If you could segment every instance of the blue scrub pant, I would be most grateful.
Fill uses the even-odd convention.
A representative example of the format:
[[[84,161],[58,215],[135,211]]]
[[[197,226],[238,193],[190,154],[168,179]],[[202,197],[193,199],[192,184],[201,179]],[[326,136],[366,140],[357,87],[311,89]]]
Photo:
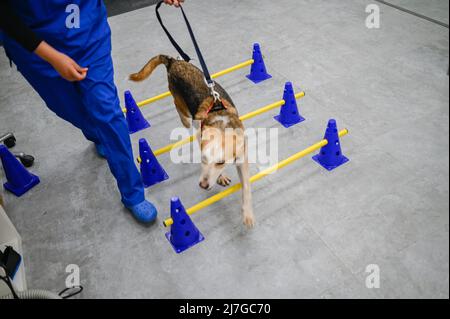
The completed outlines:
[[[114,73],[111,55],[109,54],[88,65],[89,70],[85,80],[78,82],[70,82],[60,77],[46,75],[33,67],[25,55],[10,56],[22,74],[43,99],[49,108],[60,117],[80,129],[88,140],[103,145],[105,150],[105,154],[111,171],[117,181],[124,205],[128,207],[144,202],[144,187],[139,173],[134,163],[132,148],[127,123],[122,111],[114,81]]]

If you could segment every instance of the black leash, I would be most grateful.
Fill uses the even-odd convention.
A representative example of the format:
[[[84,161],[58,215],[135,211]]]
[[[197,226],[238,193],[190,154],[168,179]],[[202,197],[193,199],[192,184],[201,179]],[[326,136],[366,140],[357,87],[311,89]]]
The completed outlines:
[[[157,4],[156,9],[156,15],[159,22],[161,26],[165,32],[169,39],[172,44],[178,52],[183,59],[184,60],[187,62],[189,62],[192,60],[191,59],[181,48],[172,36],[163,23],[160,15],[159,10],[164,1],[161,1]]]
[[[212,94],[214,97],[215,101],[220,100],[220,96],[214,89],[215,84],[211,76],[198,44],[191,26],[189,21],[182,6],[180,4],[180,8],[191,38],[195,48],[202,70],[204,74],[206,83],[211,90]],[[169,39],[172,44],[181,56],[186,62],[190,62],[191,59],[181,48],[164,25],[160,15],[159,10],[164,1],[160,1],[156,7],[156,12],[157,18],[161,26],[165,32]]]

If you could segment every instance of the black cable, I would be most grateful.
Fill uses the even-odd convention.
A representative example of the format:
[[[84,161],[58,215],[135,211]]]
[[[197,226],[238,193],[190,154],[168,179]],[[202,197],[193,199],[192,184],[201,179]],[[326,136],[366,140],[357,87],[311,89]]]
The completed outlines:
[[[12,294],[14,299],[20,299],[16,293],[12,284],[9,277],[5,276],[7,277],[0,276],[0,280],[4,281],[6,285],[7,285],[10,290]]]
[[[75,296],[79,294],[83,291],[84,288],[81,286],[77,286],[79,287],[66,288],[59,293],[58,295],[63,299],[68,299]],[[72,289],[78,289],[78,290],[74,292],[69,294],[64,294],[68,291]]]
[[[4,256],[2,251],[0,249],[0,268],[4,270],[5,274],[5,276],[0,276],[0,279],[7,285],[10,290],[12,294],[14,299],[20,299],[16,293],[10,279],[8,275],[8,270],[7,272],[6,266],[3,261],[2,262]]]

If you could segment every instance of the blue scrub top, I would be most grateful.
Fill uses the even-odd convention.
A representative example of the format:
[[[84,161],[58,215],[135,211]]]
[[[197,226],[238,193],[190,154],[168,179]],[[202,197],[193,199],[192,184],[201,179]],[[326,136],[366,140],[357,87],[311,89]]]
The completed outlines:
[[[27,26],[31,28],[36,34],[56,49],[68,55],[83,67],[87,67],[95,61],[111,53],[111,42],[110,38],[111,32],[107,20],[107,12],[102,0],[25,0],[15,1],[9,1],[17,14]],[[41,59],[35,54],[31,54],[29,57],[35,68],[48,75],[57,75],[56,71],[46,62]],[[12,58],[17,54],[28,54],[19,44],[5,35],[4,38],[5,47]],[[80,23],[79,28],[72,28],[68,27],[66,19],[72,21],[71,16],[74,12],[70,10],[70,5],[77,5],[79,9],[79,19]]]

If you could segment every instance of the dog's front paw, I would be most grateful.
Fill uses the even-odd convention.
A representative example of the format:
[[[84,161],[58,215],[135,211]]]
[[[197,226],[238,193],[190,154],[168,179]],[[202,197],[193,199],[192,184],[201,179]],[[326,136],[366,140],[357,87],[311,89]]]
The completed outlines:
[[[224,175],[220,175],[217,180],[217,184],[218,184],[224,187],[229,186],[231,182],[231,179]]]
[[[252,212],[248,213],[244,213],[243,220],[243,224],[249,229],[253,228],[255,225],[256,221],[254,216]]]

